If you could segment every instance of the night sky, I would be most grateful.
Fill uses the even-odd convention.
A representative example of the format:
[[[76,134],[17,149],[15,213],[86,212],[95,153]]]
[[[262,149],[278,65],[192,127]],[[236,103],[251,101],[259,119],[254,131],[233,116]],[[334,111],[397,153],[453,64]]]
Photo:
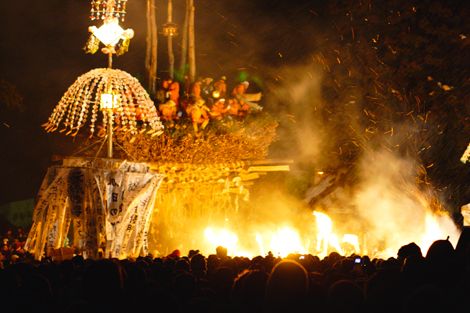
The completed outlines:
[[[2,98],[0,119],[1,159],[2,163],[0,193],[0,204],[34,197],[53,154],[66,155],[77,149],[73,139],[57,133],[47,134],[39,126],[45,122],[62,95],[78,76],[94,68],[106,66],[106,57],[100,53],[93,55],[86,54],[82,49],[88,37],[88,26],[98,24],[89,19],[90,0],[50,0],[4,1],[0,3],[1,20],[0,59],[0,78],[22,101],[12,101],[14,107],[8,106]],[[334,35],[331,16],[325,13],[329,8],[325,1],[301,1],[245,0],[224,1],[216,0],[196,0],[196,42],[198,75],[217,77],[224,74],[232,81],[241,73],[248,73],[249,77],[258,79],[254,88],[267,90],[277,81],[280,67],[291,67],[300,66],[312,58],[312,53],[328,43],[324,34]],[[127,16],[123,26],[135,29],[135,34],[128,53],[115,59],[114,67],[125,70],[137,78],[146,86],[144,70],[146,25],[144,0],[129,0]],[[160,78],[166,75],[166,45],[163,37],[159,35],[159,52],[158,69]],[[182,25],[184,0],[174,0],[174,22]],[[165,21],[166,1],[157,1],[157,23],[160,28]],[[459,135],[458,146],[454,147],[458,159],[468,137],[465,132]],[[468,15],[468,7],[461,1],[450,7],[464,16]],[[458,32],[470,36],[463,21],[454,25]],[[179,64],[179,36],[175,43],[176,65]],[[461,68],[460,79],[469,71]],[[468,95],[468,83],[462,85]],[[343,1],[354,8],[353,1]],[[366,0],[376,7],[381,4]],[[384,17],[389,10],[384,6]],[[333,1],[340,7],[342,1]],[[463,52],[468,52],[468,44]]]

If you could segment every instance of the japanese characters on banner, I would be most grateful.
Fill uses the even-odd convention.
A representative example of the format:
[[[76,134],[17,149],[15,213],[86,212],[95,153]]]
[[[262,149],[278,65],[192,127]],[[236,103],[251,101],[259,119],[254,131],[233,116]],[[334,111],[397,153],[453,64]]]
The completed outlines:
[[[149,171],[148,166],[141,163],[121,162],[99,159],[94,160],[77,158],[64,160],[62,165],[50,166],[38,194],[35,208],[33,214],[33,224],[24,248],[35,255],[35,259],[41,259],[45,251],[48,256],[52,249],[57,249],[65,246],[68,240],[71,245],[86,257],[97,258],[99,250],[107,257],[126,258],[147,254],[147,235],[158,189],[164,176]]]
[[[66,170],[61,168],[51,167],[48,170],[39,190],[35,208],[33,212],[33,223],[25,245],[26,250],[34,253],[35,258],[40,259],[46,243],[47,242],[60,246],[60,240],[61,234],[58,234],[58,228],[62,227],[58,221],[57,215],[59,208],[63,208],[67,207],[67,195]]]

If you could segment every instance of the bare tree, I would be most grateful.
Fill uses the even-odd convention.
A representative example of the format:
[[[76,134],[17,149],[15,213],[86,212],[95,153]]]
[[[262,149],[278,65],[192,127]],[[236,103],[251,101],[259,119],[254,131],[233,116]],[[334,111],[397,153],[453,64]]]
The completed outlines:
[[[189,14],[188,29],[188,33],[189,45],[188,49],[189,71],[189,77],[191,82],[195,82],[196,72],[196,66],[195,43],[195,11],[194,0],[189,0],[188,7]]]
[[[148,89],[150,94],[154,95],[156,91],[157,67],[157,48],[158,42],[157,33],[156,14],[155,0],[147,0],[147,27],[146,50],[146,60],[145,64],[148,75]]]
[[[167,37],[168,48],[169,68],[169,74],[170,78],[174,79],[174,65],[175,59],[173,51],[173,34],[168,34]],[[168,0],[168,8],[167,25],[172,25],[172,0]]]
[[[180,69],[182,77],[184,77],[186,73],[186,67],[188,48],[188,28],[189,14],[189,10],[188,8],[190,7],[189,2],[191,0],[186,0],[186,8],[185,17],[182,29],[182,37],[181,50]]]

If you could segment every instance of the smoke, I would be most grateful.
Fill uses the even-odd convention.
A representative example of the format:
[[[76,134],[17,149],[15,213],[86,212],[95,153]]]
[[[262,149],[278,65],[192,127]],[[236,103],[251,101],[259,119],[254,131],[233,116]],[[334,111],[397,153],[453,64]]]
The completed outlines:
[[[359,103],[349,100],[357,97],[353,95],[343,95],[345,104],[341,110],[331,113],[331,105],[325,104],[322,92],[322,71],[313,65],[305,65],[282,69],[278,73],[281,82],[270,88],[272,92],[267,101],[273,111],[280,115],[281,123],[279,134],[281,143],[276,144],[272,154],[286,156],[298,163],[311,163],[315,169],[329,168],[338,175],[341,167],[349,167],[345,184],[336,187],[335,191],[320,202],[327,213],[342,208],[353,207],[353,210],[342,210],[349,215],[345,221],[338,219],[334,221],[337,232],[354,227],[363,231],[362,252],[373,255],[394,256],[400,247],[411,242],[418,244],[424,254],[433,241],[448,238],[455,245],[459,235],[459,231],[446,210],[444,202],[440,200],[437,192],[429,182],[419,182],[423,167],[417,153],[418,145],[412,143],[409,136],[415,136],[420,132],[410,123],[391,124],[395,133],[391,136],[387,134],[374,136],[373,140],[355,135],[362,132],[366,128],[359,114],[362,110]],[[264,201],[259,209],[276,207],[275,216],[285,216],[285,220],[296,221],[291,205],[284,195],[278,194],[274,206]],[[347,165],[342,162],[337,152],[344,141],[358,139],[360,146],[359,152],[352,164]],[[301,233],[308,234],[307,228],[313,226],[310,221],[301,227],[297,226]],[[291,176],[299,175],[295,165]],[[273,220],[272,216],[264,216],[263,220]],[[349,130],[354,130],[352,134],[347,134]],[[311,172],[311,178],[316,174]]]
[[[324,124],[322,114],[323,104],[321,96],[321,87],[322,75],[320,69],[311,64],[308,64],[276,70],[276,74],[270,74],[279,77],[279,81],[270,83],[266,88],[269,92],[266,96],[265,102],[268,110],[277,118],[281,121],[278,131],[279,142],[272,147],[272,156],[280,156],[293,158],[297,162],[302,162],[315,160],[317,162],[324,156],[324,152],[328,145],[328,140],[325,140],[328,129]]]
[[[449,236],[454,245],[458,239],[458,230],[448,215],[442,211],[437,202],[436,196],[431,189],[420,190],[416,182],[418,164],[416,160],[400,157],[386,149],[366,152],[358,164],[360,181],[356,187],[354,202],[357,208],[360,219],[367,225],[365,234],[369,242],[385,247],[388,254],[396,253],[402,245],[412,242],[419,244],[424,254],[433,240],[444,239]]]

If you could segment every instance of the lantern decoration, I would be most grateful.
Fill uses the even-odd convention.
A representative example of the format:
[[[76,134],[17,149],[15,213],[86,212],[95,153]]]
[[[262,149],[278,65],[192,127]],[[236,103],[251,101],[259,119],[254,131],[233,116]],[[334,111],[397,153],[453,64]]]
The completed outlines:
[[[72,136],[76,136],[82,127],[87,126],[90,137],[94,135],[98,127],[102,126],[104,130],[110,122],[116,124],[117,130],[137,134],[139,128],[155,137],[162,133],[163,126],[158,116],[153,102],[138,80],[125,71],[107,68],[98,68],[81,75],[68,89],[54,109],[47,122],[43,126],[47,132],[59,131]]]
[[[170,22],[166,23],[163,26],[162,34],[166,37],[173,37],[177,36],[178,33],[177,28],[177,24]]]
[[[91,20],[103,20],[103,24],[99,27],[95,26],[88,27],[91,34],[86,44],[85,48],[85,52],[94,54],[98,51],[100,42],[106,46],[102,49],[102,52],[110,56],[110,63],[112,54],[121,55],[128,51],[129,44],[134,35],[134,31],[130,28],[125,30],[119,25],[119,20],[124,21],[125,11],[127,0],[96,0],[91,2]]]
[[[103,20],[113,18],[121,19],[123,22],[126,14],[126,8],[127,0],[92,0],[91,3],[91,9],[90,20]]]
[[[167,19],[167,23],[164,24],[162,34],[166,37],[173,37],[177,36],[178,32],[177,31],[177,24],[173,23],[173,11],[172,0],[168,0]]]

